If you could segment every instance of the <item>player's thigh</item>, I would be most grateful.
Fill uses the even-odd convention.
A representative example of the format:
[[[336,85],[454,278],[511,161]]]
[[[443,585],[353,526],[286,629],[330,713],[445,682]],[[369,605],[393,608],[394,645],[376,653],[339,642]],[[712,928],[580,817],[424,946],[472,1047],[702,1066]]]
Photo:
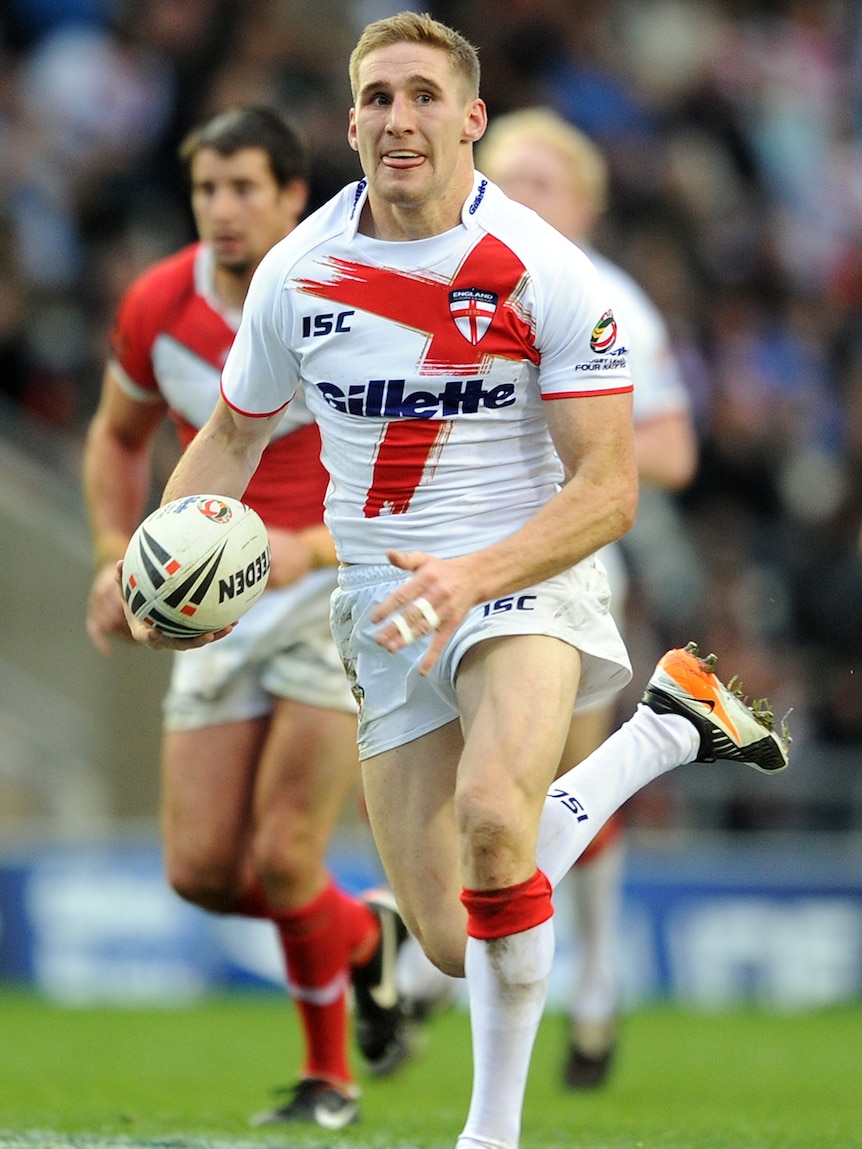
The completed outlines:
[[[258,757],[265,738],[268,719],[264,716],[188,730],[169,730],[163,735],[161,808],[166,855],[197,865],[238,865],[246,849],[251,824],[252,802]]]
[[[513,884],[529,878],[535,869],[535,844],[545,792],[553,780],[568,733],[580,675],[580,657],[577,649],[562,640],[544,635],[525,634],[484,641],[468,651],[459,668],[456,683],[466,741],[459,769],[456,812],[461,838],[461,867],[466,884],[485,889]]]
[[[455,783],[463,741],[458,722],[451,722],[407,743],[362,762],[362,773],[368,816],[384,869],[405,920],[431,957],[448,972],[461,974],[466,933],[466,914],[460,900],[461,882],[454,812]]]
[[[612,732],[614,720],[614,705],[601,704],[573,715],[565,745],[557,770],[557,776],[580,762],[601,745]]]
[[[270,855],[280,852],[305,853],[310,860],[321,860],[346,801],[356,793],[360,781],[356,743],[356,717],[354,713],[316,706],[286,698],[275,701],[260,759],[254,794],[255,850],[257,854]]]

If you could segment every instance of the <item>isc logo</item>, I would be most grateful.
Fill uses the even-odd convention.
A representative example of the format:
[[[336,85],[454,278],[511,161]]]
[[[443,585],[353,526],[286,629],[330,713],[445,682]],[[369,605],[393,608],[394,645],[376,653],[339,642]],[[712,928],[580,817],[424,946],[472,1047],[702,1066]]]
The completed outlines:
[[[535,594],[525,594],[517,596],[508,596],[484,604],[482,616],[487,617],[493,614],[503,613],[515,610],[527,611],[535,609],[533,604],[537,597]]]
[[[316,314],[313,316],[302,316],[302,337],[306,338],[327,335],[333,332],[340,333],[349,332],[351,328],[348,321],[356,312],[352,310],[342,312]]]
[[[547,798],[552,800],[556,800],[570,811],[575,817],[577,822],[584,822],[590,818],[579,799],[560,788],[555,788],[548,791]]]

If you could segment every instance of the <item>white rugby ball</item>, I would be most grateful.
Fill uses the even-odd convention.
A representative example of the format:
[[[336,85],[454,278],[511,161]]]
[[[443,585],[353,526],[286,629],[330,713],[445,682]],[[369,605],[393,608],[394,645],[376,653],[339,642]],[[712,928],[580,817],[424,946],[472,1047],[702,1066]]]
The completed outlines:
[[[170,637],[185,638],[216,631],[236,621],[255,603],[265,589],[270,567],[270,544],[264,522],[254,510],[234,498],[208,494],[180,498],[158,508],[141,523],[129,542],[123,562],[122,583],[124,597],[135,616]]]

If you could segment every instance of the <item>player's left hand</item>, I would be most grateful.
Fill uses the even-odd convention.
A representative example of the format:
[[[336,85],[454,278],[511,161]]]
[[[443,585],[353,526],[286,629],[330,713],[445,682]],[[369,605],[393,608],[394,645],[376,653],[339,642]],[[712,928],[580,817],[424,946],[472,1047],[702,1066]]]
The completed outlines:
[[[484,598],[479,591],[478,572],[473,554],[451,559],[441,559],[424,552],[407,552],[389,551],[386,556],[391,564],[413,574],[385,599],[372,613],[371,622],[384,624],[375,637],[380,645],[392,652],[402,649],[421,637],[435,633],[426,653],[419,665],[419,673],[426,674],[432,669],[453,633],[470,609]]]

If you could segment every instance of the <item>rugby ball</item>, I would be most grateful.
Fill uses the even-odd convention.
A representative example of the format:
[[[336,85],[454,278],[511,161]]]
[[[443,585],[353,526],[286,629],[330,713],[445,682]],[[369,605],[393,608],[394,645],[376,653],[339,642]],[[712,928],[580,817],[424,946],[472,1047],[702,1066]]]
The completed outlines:
[[[124,597],[135,616],[171,638],[187,638],[222,629],[239,619],[257,600],[265,589],[270,567],[270,544],[264,522],[254,510],[234,498],[207,494],[180,498],[158,508],[141,523],[129,542],[123,562],[122,585]]]

